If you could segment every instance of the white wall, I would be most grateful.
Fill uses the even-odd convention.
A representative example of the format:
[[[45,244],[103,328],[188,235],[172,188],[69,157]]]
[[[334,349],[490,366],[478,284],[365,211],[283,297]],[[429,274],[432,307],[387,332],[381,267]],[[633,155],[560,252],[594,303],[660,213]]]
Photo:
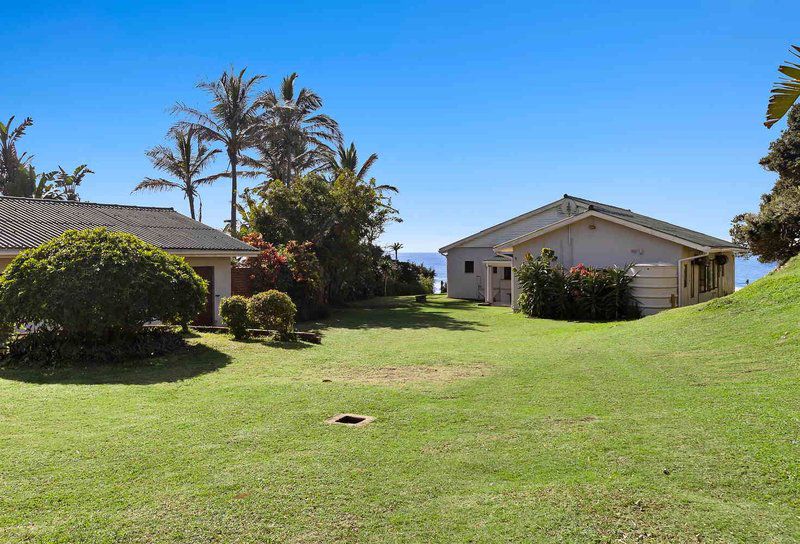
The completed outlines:
[[[231,259],[228,257],[197,257],[187,256],[185,258],[188,264],[193,267],[206,266],[212,266],[214,269],[214,324],[220,326],[223,324],[219,315],[219,307],[221,299],[231,296]]]
[[[460,247],[449,250],[447,256],[447,277],[448,297],[455,298],[483,300],[483,292],[485,288],[485,275],[486,271],[483,261],[497,256],[490,247]],[[468,259],[474,262],[474,272],[470,274],[465,273],[465,263]]]
[[[487,291],[484,295],[484,300],[489,303],[496,305],[511,305],[511,280],[504,280],[504,270],[510,270],[510,262],[508,266],[490,266],[488,270],[488,281],[485,282],[487,286]],[[491,272],[494,267],[496,269],[496,273]]]
[[[558,257],[558,263],[566,267],[574,266],[579,263],[589,266],[597,267],[624,266],[631,263],[676,263],[684,254],[684,246],[596,217],[589,217],[522,244],[514,248],[514,265],[518,267],[527,252],[536,257],[544,246],[553,249]]]
[[[519,266],[528,252],[537,257],[545,246],[554,250],[558,259],[558,263],[568,268],[580,263],[593,267],[623,267],[632,263],[646,263],[651,264],[664,263],[677,264],[678,260],[696,252],[677,243],[666,240],[596,217],[589,217],[514,247],[513,258],[515,267]],[[519,291],[519,286],[515,279],[513,287],[512,298],[515,306]]]

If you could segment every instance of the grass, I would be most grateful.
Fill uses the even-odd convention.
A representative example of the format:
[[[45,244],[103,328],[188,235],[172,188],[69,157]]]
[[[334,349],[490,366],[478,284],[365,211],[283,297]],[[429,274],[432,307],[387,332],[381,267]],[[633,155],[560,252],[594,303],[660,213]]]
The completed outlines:
[[[400,299],[374,300],[315,325],[325,333],[322,346],[238,343],[220,335],[199,335],[191,352],[143,366],[78,369],[48,373],[0,370],[0,542],[32,542],[794,542],[800,536],[800,265],[795,264],[723,300],[628,323],[596,324],[533,320],[499,309],[432,296],[424,306]],[[363,429],[324,424],[326,417],[345,412],[377,417]]]

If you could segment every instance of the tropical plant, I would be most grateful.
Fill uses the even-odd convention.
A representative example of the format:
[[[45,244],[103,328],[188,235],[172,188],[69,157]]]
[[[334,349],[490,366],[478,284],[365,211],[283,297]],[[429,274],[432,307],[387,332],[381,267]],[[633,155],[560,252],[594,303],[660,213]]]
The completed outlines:
[[[17,149],[18,142],[25,133],[25,132],[33,123],[32,119],[28,117],[15,127],[11,128],[15,117],[13,116],[4,124],[0,121],[0,190],[3,194],[7,194],[5,189],[8,184],[13,182],[15,177],[21,174],[25,174],[25,169],[31,158],[24,152],[20,155]]]
[[[257,161],[251,161],[270,181],[281,180],[287,185],[292,183],[296,177],[304,173],[321,169],[328,165],[330,158],[333,154],[331,144],[341,144],[342,138],[337,122],[328,115],[319,113],[323,105],[322,99],[312,90],[303,87],[296,94],[294,83],[298,76],[295,72],[282,80],[280,91],[278,95],[271,89],[262,94],[257,103],[264,110],[259,123],[257,149],[261,158]]]
[[[75,201],[79,200],[77,189],[87,175],[95,173],[88,168],[86,164],[77,166],[71,173],[67,171],[60,165],[54,175],[55,189],[64,200]]]
[[[248,310],[248,302],[247,298],[237,295],[221,299],[220,306],[220,316],[223,322],[226,324],[236,340],[242,340],[248,337],[248,328],[250,323],[247,312]]]
[[[800,64],[793,62],[787,62],[786,64],[779,66],[778,71],[786,77],[776,82],[772,90],[767,109],[765,125],[769,128],[779,121],[790,109],[800,96]],[[800,58],[800,46],[792,46],[791,53],[796,57]]]
[[[351,142],[350,146],[345,148],[343,144],[339,143],[336,149],[336,153],[331,155],[328,161],[328,170],[331,171],[334,177],[338,176],[343,170],[348,170],[356,175],[357,179],[361,180],[365,179],[368,172],[378,159],[377,153],[372,153],[363,164],[359,166],[358,155],[354,142]]]
[[[248,319],[263,329],[276,331],[280,340],[290,340],[294,338],[293,334],[297,308],[287,294],[277,290],[271,290],[255,294],[248,302]]]
[[[145,152],[155,168],[171,174],[176,180],[147,177],[134,188],[133,192],[144,190],[161,191],[177,189],[183,192],[185,197],[188,201],[191,219],[196,219],[195,206],[195,198],[199,197],[198,188],[203,185],[207,185],[218,179],[227,175],[226,173],[216,174],[202,177],[198,177],[220,151],[216,149],[209,149],[202,140],[198,138],[195,130],[191,128],[185,131],[176,127],[169,131],[169,136],[174,142],[175,150],[159,145]]]
[[[54,330],[63,335],[100,340],[115,335],[131,335],[140,332],[145,323],[156,321],[185,325],[203,309],[207,294],[207,285],[182,258],[172,255],[129,234],[114,232],[99,228],[80,231],[70,230],[36,248],[23,251],[9,264],[0,277],[0,321],[17,324],[34,323],[47,330]]]
[[[403,248],[403,244],[398,242],[396,242],[392,244],[387,247],[393,251],[394,251],[395,258],[395,262],[399,260],[398,255],[399,250]]]
[[[231,185],[230,232],[233,236],[237,236],[237,211],[239,164],[247,158],[244,152],[253,146],[258,125],[258,104],[254,97],[257,84],[267,76],[259,75],[245,77],[246,68],[237,73],[232,69],[221,75],[218,80],[198,83],[198,87],[211,95],[212,105],[208,114],[179,102],[173,108],[173,113],[187,115],[192,121],[181,121],[177,124],[178,128],[187,132],[192,129],[202,140],[217,142],[224,146],[229,161]]]
[[[243,239],[251,234],[256,233],[255,226],[259,216],[263,214],[265,210],[266,204],[264,199],[257,190],[246,188],[242,193],[237,204],[237,210],[240,217],[239,229],[238,236]],[[228,224],[222,230],[229,233],[231,231]]]
[[[556,264],[557,258],[552,250],[544,248],[539,256],[534,258],[528,253],[523,262],[515,271],[521,290],[518,304],[521,311],[531,317],[555,319],[573,319],[595,321],[606,321],[635,318],[640,316],[638,304],[632,293],[632,283],[635,277],[630,272],[632,266],[605,268],[586,267],[581,263],[567,270]]]

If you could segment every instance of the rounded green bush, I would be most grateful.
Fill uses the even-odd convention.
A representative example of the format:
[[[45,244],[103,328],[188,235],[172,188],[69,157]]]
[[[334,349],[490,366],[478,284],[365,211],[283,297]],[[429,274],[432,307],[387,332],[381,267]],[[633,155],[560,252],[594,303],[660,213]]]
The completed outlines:
[[[220,307],[220,315],[224,323],[229,327],[230,331],[238,341],[248,336],[249,317],[248,319],[248,301],[246,297],[235,295],[221,300]]]
[[[248,316],[251,321],[263,329],[276,330],[280,338],[285,340],[292,338],[297,310],[295,305],[287,294],[276,290],[269,290],[255,295],[248,301]]]
[[[136,333],[148,322],[159,321],[170,324],[187,324],[202,310],[208,293],[206,284],[182,258],[170,254],[129,234],[108,231],[101,228],[81,231],[71,230],[35,248],[21,252],[8,266],[0,277],[0,321],[19,324],[35,323],[68,336],[106,336]]]

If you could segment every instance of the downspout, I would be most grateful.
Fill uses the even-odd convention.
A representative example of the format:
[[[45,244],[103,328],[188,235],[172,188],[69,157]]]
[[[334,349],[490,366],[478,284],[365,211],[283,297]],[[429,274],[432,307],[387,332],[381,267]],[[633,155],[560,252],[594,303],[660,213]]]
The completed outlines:
[[[681,279],[683,268],[683,264],[691,261],[697,259],[709,256],[710,254],[708,251],[699,255],[694,256],[678,260],[678,303],[677,307],[681,307],[683,298],[683,283]]]

